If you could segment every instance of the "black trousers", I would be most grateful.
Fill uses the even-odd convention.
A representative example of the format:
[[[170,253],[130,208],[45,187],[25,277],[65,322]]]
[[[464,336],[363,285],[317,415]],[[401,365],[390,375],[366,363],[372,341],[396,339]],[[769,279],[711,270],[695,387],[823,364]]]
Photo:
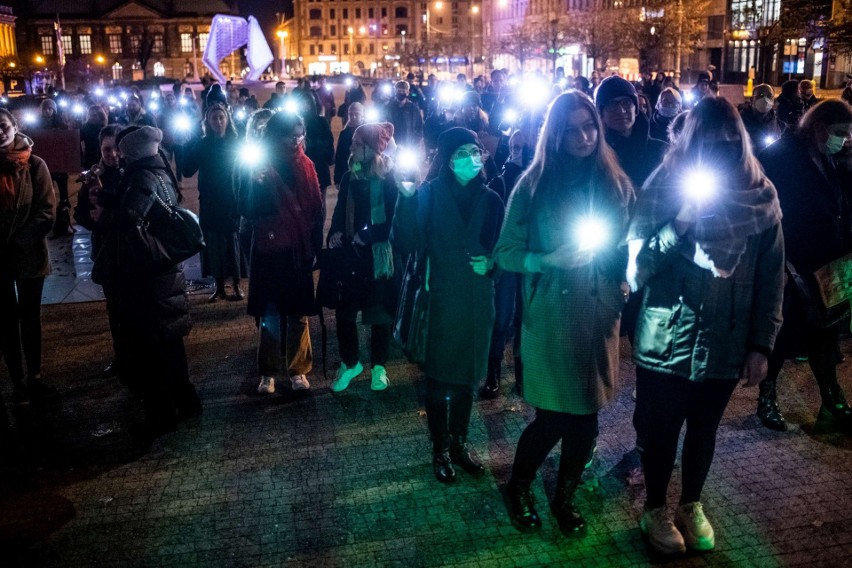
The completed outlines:
[[[579,478],[593,448],[598,431],[597,413],[586,415],[571,414],[540,409],[536,409],[536,417],[525,429],[519,440],[512,471],[512,479],[519,481],[530,481],[534,479],[538,470],[557,443],[562,440],[559,470],[560,478],[571,480]]]
[[[837,344],[839,337],[839,324],[828,328],[811,328],[806,332],[807,342],[805,347],[810,367],[822,394],[824,404],[831,405],[832,401],[826,401],[826,394],[828,389],[837,385],[836,356]],[[776,382],[785,361],[791,350],[787,347],[791,341],[790,334],[803,334],[802,330],[793,330],[782,327],[774,350],[769,359],[769,367],[765,381]]]
[[[120,292],[115,284],[104,284],[102,287],[104,293],[107,313],[114,354],[117,354],[119,342],[119,322]]]
[[[12,381],[22,381],[25,377],[21,353],[22,347],[27,366],[27,375],[31,378],[37,377],[41,374],[42,351],[42,332],[40,316],[41,300],[44,281],[43,277],[27,279],[15,279],[3,275],[0,279],[0,353],[5,359]]]
[[[637,395],[634,422],[638,437],[642,440],[644,449],[642,456],[647,494],[646,509],[655,509],[665,505],[667,489],[672,473],[676,456],[680,432],[685,422],[687,428],[683,444],[682,461],[682,487],[681,504],[699,501],[714,456],[717,430],[724,412],[737,384],[738,380],[706,380],[702,382],[693,382],[686,378],[659,373],[637,367]]]
[[[451,437],[463,439],[467,437],[473,402],[474,386],[448,383],[427,377],[425,404],[428,424],[433,445],[436,449],[448,449]]]
[[[153,342],[137,337],[133,337],[122,332],[119,351],[122,374],[129,379],[130,387],[144,399],[148,421],[156,423],[165,424],[174,423],[178,417],[178,413],[188,413],[201,405],[195,389],[190,380],[183,337],[163,342]]]
[[[353,367],[359,360],[359,342],[357,324],[357,310],[349,307],[337,309],[335,313],[340,355],[347,367]],[[370,360],[371,365],[385,365],[389,357],[391,330],[390,324],[371,325]]]

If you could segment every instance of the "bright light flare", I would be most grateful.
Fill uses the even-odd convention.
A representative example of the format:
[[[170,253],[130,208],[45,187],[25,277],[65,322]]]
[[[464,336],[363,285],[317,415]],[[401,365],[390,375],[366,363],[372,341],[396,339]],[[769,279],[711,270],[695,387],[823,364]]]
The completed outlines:
[[[241,109],[236,112],[236,117],[238,120],[242,120],[246,119],[247,115],[245,111]]]
[[[374,123],[380,121],[380,113],[375,107],[371,107],[365,110],[365,122],[370,123]]]
[[[402,148],[398,151],[397,158],[397,163],[400,171],[407,172],[411,172],[416,171],[419,167],[419,163],[420,161],[417,152],[409,148]]]
[[[330,84],[326,84],[324,87],[327,92],[331,92],[332,90],[332,86]]]
[[[536,108],[541,107],[546,105],[550,98],[550,89],[544,81],[539,80],[531,82],[530,86],[525,90],[525,94],[523,98],[531,108]]]
[[[683,97],[686,103],[690,104],[695,101],[695,95],[690,91],[686,91],[688,92],[684,93]]]
[[[86,113],[86,110],[84,106],[78,103],[77,103],[73,105],[72,110],[72,114],[80,116]]]
[[[563,90],[567,88],[568,86],[568,80],[565,78],[561,78],[558,82],[558,84]]]
[[[34,112],[25,112],[22,117],[23,122],[26,124],[34,124],[37,122],[37,118]]]
[[[454,103],[455,99],[455,93],[453,88],[448,86],[444,86],[439,89],[438,97],[441,104],[446,107],[450,106]]]
[[[249,141],[242,145],[239,155],[243,164],[250,167],[254,167],[259,165],[264,161],[265,155],[263,147],[259,144],[255,142]]]
[[[713,198],[719,192],[719,182],[716,174],[712,171],[706,168],[697,167],[688,171],[683,178],[683,187],[684,195],[689,199],[701,202],[705,202]]]
[[[348,88],[352,86],[353,85],[353,81],[351,78],[347,78],[344,82],[346,87]]]
[[[159,110],[159,105],[153,101],[148,103],[148,109],[152,111],[153,112],[155,112]]]
[[[283,110],[290,113],[298,113],[300,109],[298,103],[292,100],[288,100],[283,106]]]
[[[160,97],[160,95],[158,91],[153,91],[151,95],[151,98],[154,99],[159,99]]]
[[[392,95],[393,91],[393,90],[392,86],[388,84],[384,84],[381,88],[382,95],[383,94],[388,96]]]
[[[182,97],[179,101],[179,105],[181,106],[185,106],[189,104],[189,101],[185,98]]]
[[[96,88],[94,92],[97,97],[101,97],[104,95],[104,91],[102,88],[98,87],[99,88]]]
[[[117,100],[114,96],[110,96],[108,99],[108,103],[111,105],[115,105],[119,102]]]
[[[517,122],[519,117],[517,112],[513,109],[506,109],[503,114],[503,122],[509,125],[513,125]]]
[[[764,143],[767,147],[768,146],[772,144],[776,141],[776,137],[771,135],[767,135],[764,139]]]
[[[185,115],[180,115],[175,118],[175,124],[174,122],[175,129],[179,132],[186,132],[190,131],[192,127],[192,123],[189,117]]]
[[[120,98],[123,100],[127,100],[129,97],[128,93],[124,92],[120,93]]]
[[[610,241],[610,231],[608,223],[603,219],[593,216],[588,216],[579,220],[574,229],[574,237],[580,251],[584,251],[594,252],[600,249]]]
[[[65,108],[68,107],[68,101],[64,99],[60,99],[58,102],[58,106],[61,108]]]

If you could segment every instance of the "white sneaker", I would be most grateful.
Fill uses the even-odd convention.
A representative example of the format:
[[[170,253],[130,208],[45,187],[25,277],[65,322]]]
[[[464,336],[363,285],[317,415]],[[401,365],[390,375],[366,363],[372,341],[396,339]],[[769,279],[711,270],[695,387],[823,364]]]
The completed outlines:
[[[675,524],[682,534],[687,545],[690,549],[702,551],[712,550],[715,546],[715,540],[714,529],[707,519],[703,511],[703,506],[699,501],[682,505],[677,508],[675,515]]]
[[[273,394],[275,391],[275,381],[274,377],[262,375],[256,391],[260,394]]]
[[[376,391],[381,391],[386,389],[389,385],[389,381],[385,367],[380,365],[375,365],[372,369],[371,374],[372,378],[371,385],[371,390]]]
[[[295,391],[303,390],[307,390],[311,388],[309,383],[305,375],[296,375],[290,377],[292,389]]]
[[[640,527],[643,533],[647,535],[650,543],[655,549],[664,554],[669,555],[684,553],[686,549],[683,536],[675,526],[670,518],[666,507],[660,507],[660,508],[644,511],[640,521]]]
[[[334,392],[340,392],[346,389],[352,380],[363,372],[363,366],[359,361],[351,368],[347,367],[342,361],[336,377],[331,386],[331,390]]]

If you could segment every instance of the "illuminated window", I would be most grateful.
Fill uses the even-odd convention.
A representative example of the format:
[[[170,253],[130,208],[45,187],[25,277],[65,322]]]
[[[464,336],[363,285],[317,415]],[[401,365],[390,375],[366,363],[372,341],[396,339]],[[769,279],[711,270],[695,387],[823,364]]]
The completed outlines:
[[[72,37],[69,35],[61,35],[63,51],[65,55],[71,55],[73,51],[72,42]]]
[[[165,75],[165,69],[164,65],[160,62],[156,62],[154,65],[154,76],[157,77],[164,77]]]
[[[54,50],[53,37],[49,35],[40,36],[41,50],[44,55],[54,55]]]
[[[206,48],[209,36],[209,33],[199,33],[198,39],[199,43],[199,51],[203,52]]]
[[[164,53],[164,38],[163,34],[156,34],[153,36],[152,53]]]
[[[111,34],[108,36],[109,46],[109,50],[111,54],[122,54],[122,47],[121,36],[117,34]]]
[[[188,33],[180,33],[181,53],[189,53],[193,51],[193,45],[192,34]]]
[[[80,54],[92,54],[92,48],[91,35],[80,35],[79,40]]]
[[[123,74],[123,69],[122,65],[117,61],[112,67],[112,74],[113,80],[119,81],[122,80]]]

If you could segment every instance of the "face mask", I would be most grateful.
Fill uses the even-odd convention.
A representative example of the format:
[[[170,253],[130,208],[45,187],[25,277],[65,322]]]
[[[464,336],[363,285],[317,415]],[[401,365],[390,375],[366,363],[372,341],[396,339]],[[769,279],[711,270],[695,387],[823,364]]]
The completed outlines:
[[[482,161],[481,157],[472,157],[461,158],[453,160],[453,170],[455,175],[459,181],[465,184],[477,176],[483,167]]]
[[[828,138],[826,142],[826,153],[829,155],[834,155],[840,152],[843,148],[845,144],[846,138],[832,134],[829,134]]]
[[[407,97],[408,96],[403,93],[397,93],[396,96],[397,100],[402,101],[404,101]]]
[[[666,118],[672,118],[678,115],[679,111],[678,107],[662,106],[657,109],[660,115]]]
[[[710,143],[703,146],[701,154],[702,158],[709,163],[710,167],[719,168],[724,174],[736,167],[740,160],[742,143],[739,139],[732,141],[719,141]]]
[[[753,103],[755,110],[762,114],[766,114],[772,109],[773,105],[773,100],[766,98],[760,98]]]

